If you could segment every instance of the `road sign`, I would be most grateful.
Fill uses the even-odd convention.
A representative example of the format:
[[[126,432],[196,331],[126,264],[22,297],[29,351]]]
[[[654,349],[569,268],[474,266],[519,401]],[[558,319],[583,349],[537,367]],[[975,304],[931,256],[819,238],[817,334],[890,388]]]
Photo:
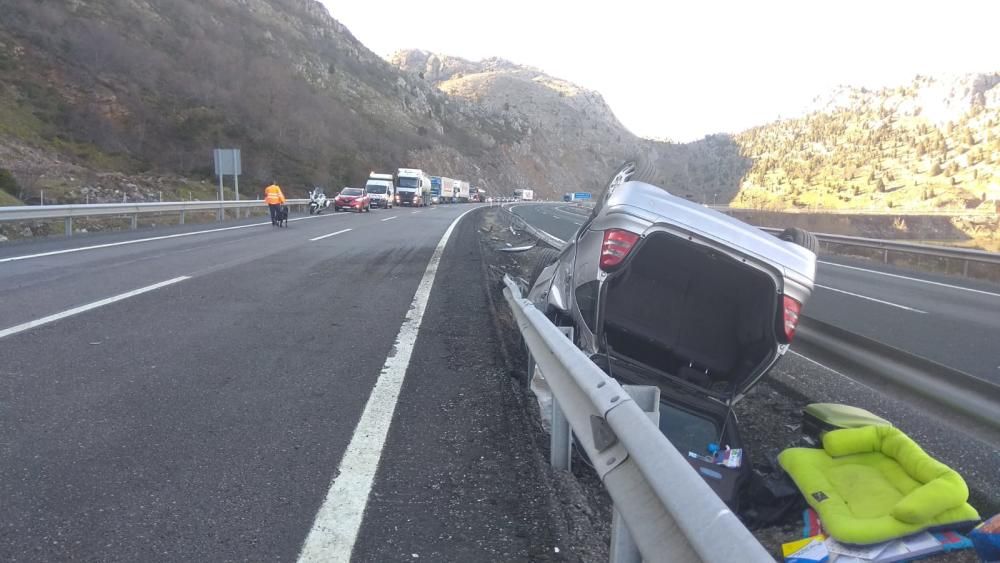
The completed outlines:
[[[588,192],[575,192],[573,198],[574,196],[574,200],[589,200],[592,198],[592,194]]]
[[[241,154],[240,149],[214,149],[215,175],[219,176],[230,175],[237,176],[242,174],[241,167]]]
[[[218,194],[218,199],[220,202],[224,200],[224,187],[223,182],[224,176],[229,175],[234,176],[234,183],[235,199],[239,201],[239,184],[238,180],[239,176],[242,172],[241,167],[241,153],[240,149],[213,149],[215,173],[219,179]],[[224,220],[224,211],[220,203],[219,214],[219,221]]]

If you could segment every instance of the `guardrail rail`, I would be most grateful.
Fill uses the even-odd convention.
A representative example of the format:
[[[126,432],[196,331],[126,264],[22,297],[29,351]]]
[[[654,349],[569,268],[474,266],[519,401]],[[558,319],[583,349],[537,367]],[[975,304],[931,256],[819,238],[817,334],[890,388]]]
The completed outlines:
[[[238,210],[264,208],[264,200],[231,200],[229,201],[191,201],[140,203],[107,203],[27,206],[12,206],[0,207],[0,222],[27,221],[41,221],[59,219],[64,220],[66,236],[73,236],[73,218],[104,216],[131,216],[131,229],[138,229],[138,215],[150,214],[179,213],[179,224],[184,224],[186,212],[215,211],[218,215],[218,220],[223,220],[225,211],[232,209]],[[309,199],[288,199],[287,204],[291,206],[308,204]]]
[[[568,468],[570,437],[584,450],[613,501],[611,561],[615,563],[637,563],[641,561],[670,561],[741,562],[774,561],[765,549],[695,471],[628,391],[597,367],[566,335],[522,295],[521,288],[508,276],[504,276],[504,295],[514,315],[520,332],[529,349],[533,364],[542,374],[552,392],[552,460],[557,467]],[[651,387],[630,390],[638,395],[657,412],[659,389]]]

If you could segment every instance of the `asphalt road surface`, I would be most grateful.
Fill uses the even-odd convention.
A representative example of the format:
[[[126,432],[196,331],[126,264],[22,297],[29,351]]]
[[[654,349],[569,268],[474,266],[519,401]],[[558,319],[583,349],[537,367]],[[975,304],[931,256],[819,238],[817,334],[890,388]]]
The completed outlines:
[[[874,262],[824,255],[818,265],[815,291],[804,311],[809,316],[994,382],[1000,381],[1000,286],[975,280],[904,270]],[[571,239],[586,219],[578,208],[557,204],[515,204],[511,209],[533,226],[563,240]]]
[[[353,553],[353,560],[523,560],[549,554],[561,532],[528,447],[527,431],[504,406],[516,400],[497,391],[510,382],[487,352],[492,344],[476,236],[469,218],[449,228],[471,205],[298,217],[284,230],[253,220],[7,245],[0,253],[0,561],[102,560],[115,561],[345,560]]]

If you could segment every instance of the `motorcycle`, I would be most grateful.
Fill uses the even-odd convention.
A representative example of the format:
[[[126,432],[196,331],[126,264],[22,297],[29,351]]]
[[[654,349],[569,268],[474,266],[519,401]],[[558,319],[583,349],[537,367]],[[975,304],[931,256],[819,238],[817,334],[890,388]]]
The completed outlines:
[[[330,203],[325,194],[321,188],[315,188],[309,195],[310,202],[309,203],[309,215],[319,214],[330,206]]]

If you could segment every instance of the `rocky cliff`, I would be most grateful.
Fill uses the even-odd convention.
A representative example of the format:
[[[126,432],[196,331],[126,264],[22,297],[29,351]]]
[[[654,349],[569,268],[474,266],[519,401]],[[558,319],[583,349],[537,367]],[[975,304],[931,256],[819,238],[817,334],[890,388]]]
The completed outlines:
[[[424,168],[434,174],[465,178],[498,194],[529,187],[550,198],[569,190],[595,190],[625,156],[641,153],[654,157],[684,158],[687,148],[637,139],[621,126],[600,95],[532,69],[494,58],[477,63],[414,51],[392,64],[373,54],[315,0],[78,0],[48,3],[0,0],[0,162],[18,181],[12,195],[30,203],[45,191],[49,201],[73,201],[92,196],[96,199],[146,199],[163,190],[170,196],[212,197],[211,148],[235,145],[244,151],[244,187],[257,186],[273,177],[298,190],[312,184],[339,186],[359,183],[371,169],[388,170],[403,166]],[[677,191],[696,191],[704,185],[687,179],[704,176],[697,168],[679,167]]]

